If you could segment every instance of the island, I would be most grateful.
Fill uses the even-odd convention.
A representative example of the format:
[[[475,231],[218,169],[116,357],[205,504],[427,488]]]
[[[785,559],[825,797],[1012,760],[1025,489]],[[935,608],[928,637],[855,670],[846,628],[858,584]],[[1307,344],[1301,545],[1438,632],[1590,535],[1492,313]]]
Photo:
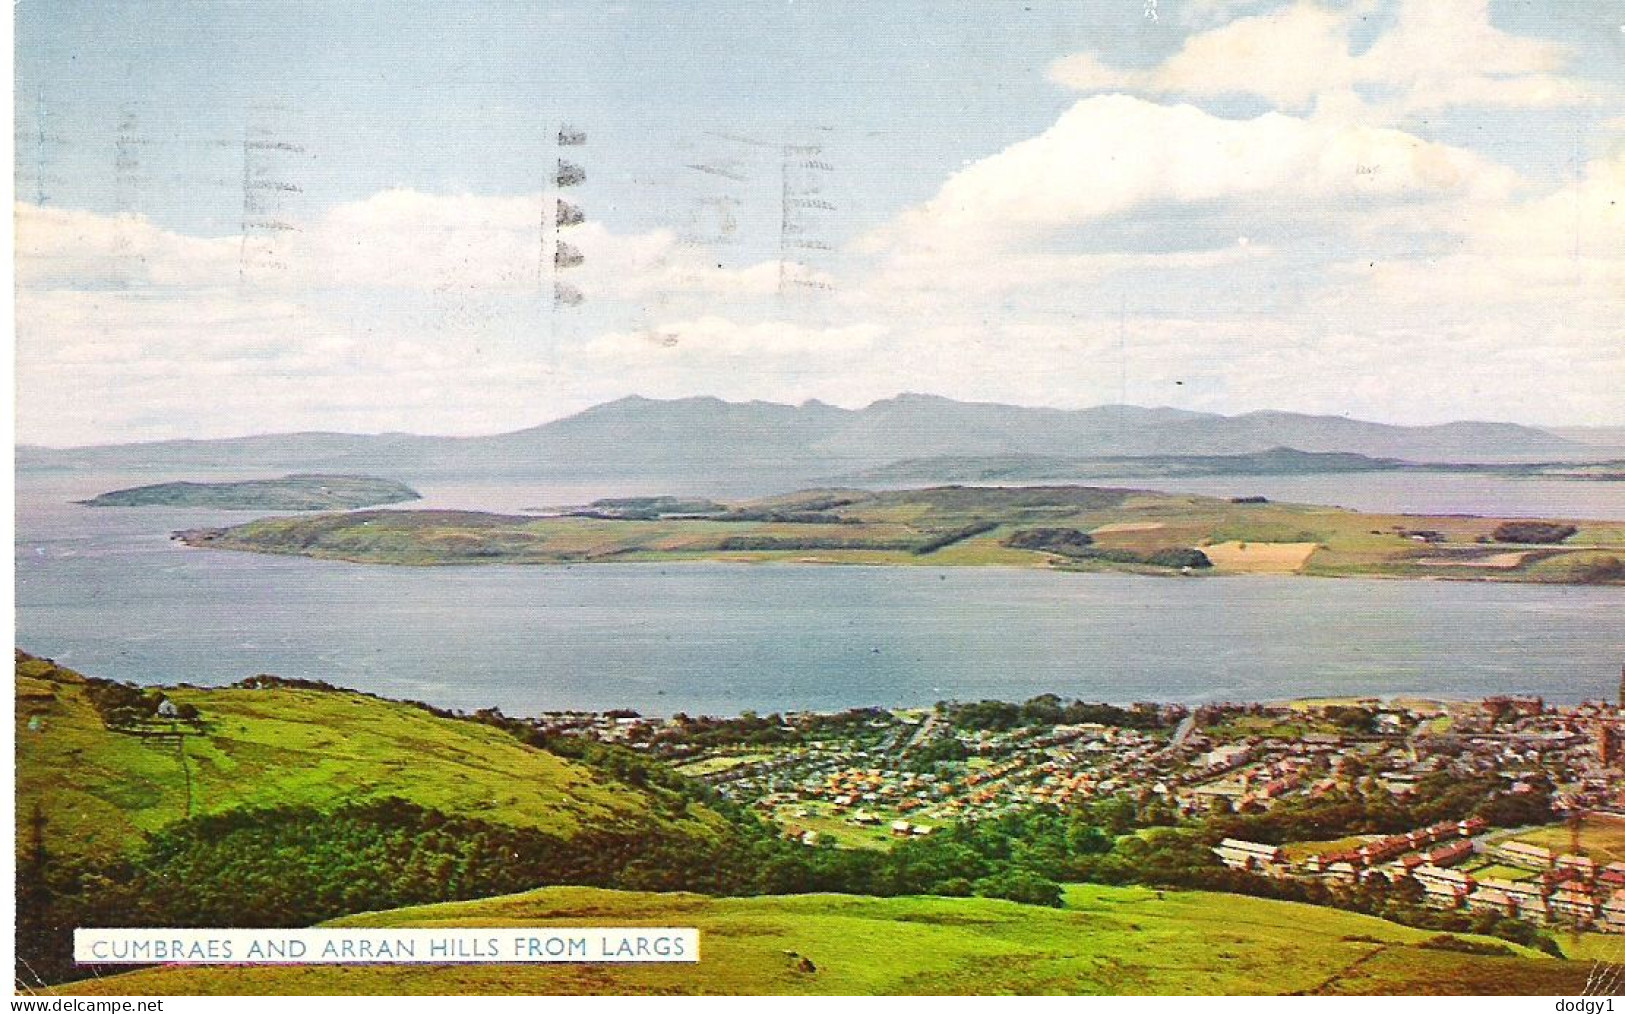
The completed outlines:
[[[322,511],[353,509],[422,499],[417,491],[396,481],[366,476],[307,474],[294,474],[275,479],[216,482],[170,482],[109,491],[79,503],[92,507],[198,507],[231,510]]]
[[[1255,496],[1223,498],[1090,486],[946,486],[903,490],[819,489],[736,503],[665,497],[607,499],[540,517],[446,510],[368,511],[293,518],[264,518],[233,527],[188,529],[173,537],[190,546],[395,565],[717,561],[834,564],[1039,567],[1062,570],[1112,570],[1164,575],[1289,574],[1596,584],[1625,584],[1625,522],[1361,513],[1335,507],[1279,503]]]

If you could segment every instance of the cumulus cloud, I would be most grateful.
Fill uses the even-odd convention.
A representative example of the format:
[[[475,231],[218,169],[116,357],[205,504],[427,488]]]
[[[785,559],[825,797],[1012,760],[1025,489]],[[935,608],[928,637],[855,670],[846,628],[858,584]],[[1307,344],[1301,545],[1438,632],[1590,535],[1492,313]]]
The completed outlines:
[[[408,189],[392,189],[334,207],[312,220],[287,223],[291,228],[242,237],[194,238],[164,230],[139,214],[105,215],[19,203],[16,207],[18,279],[23,284],[36,287],[142,286],[207,288],[246,283],[258,289],[306,292],[335,289],[411,290],[497,296],[534,292],[551,280],[549,219],[556,199],[550,194],[514,196],[435,195]],[[586,261],[567,275],[572,283],[604,298],[645,299],[664,292],[715,294],[763,294],[777,287],[776,262],[724,270],[668,229],[621,235],[594,221],[561,231],[559,237],[582,253]]]
[[[1369,5],[1359,4],[1336,10],[1305,0],[1280,10],[1241,18],[1188,37],[1180,51],[1155,68],[1114,68],[1088,52],[1059,59],[1049,70],[1052,81],[1083,91],[1129,91],[1143,94],[1196,96],[1255,95],[1287,110],[1307,110],[1323,96],[1341,96],[1344,102],[1359,87],[1382,93],[1375,106],[1389,116],[1448,107],[1546,108],[1597,103],[1605,98],[1594,84],[1564,74],[1567,55],[1558,44],[1500,31],[1490,21],[1488,0],[1403,0],[1394,25],[1357,53],[1352,35]]]
[[[1625,144],[1620,144],[1612,154],[1585,164],[1576,182],[1525,201],[1472,207],[1469,230],[1474,251],[1488,254],[1529,256],[1535,253],[1562,258],[1625,260]]]
[[[1048,130],[961,170],[925,201],[864,237],[858,246],[878,264],[853,302],[910,320],[885,345],[893,351],[938,341],[981,363],[976,351],[996,344],[1000,376],[976,378],[938,357],[918,360],[945,392],[1003,387],[1001,396],[1042,400],[1045,383],[1115,401],[1111,381],[1121,370],[1127,400],[1230,411],[1274,407],[1427,422],[1486,415],[1535,421],[1561,417],[1616,419],[1625,366],[1617,325],[1625,289],[1625,150],[1594,162],[1569,186],[1541,186],[1475,152],[1329,112],[1230,119],[1188,106],[1112,94],[1081,99]],[[1561,408],[1518,378],[1547,375],[1563,363]],[[1299,13],[1305,38],[1332,21]]]
[[[1368,212],[1371,199],[1415,201],[1467,195],[1479,199],[1497,199],[1516,185],[1516,175],[1465,150],[1425,140],[1395,129],[1268,114],[1252,119],[1225,119],[1188,105],[1167,106],[1116,93],[1080,100],[1045,132],[972,165],[951,177],[933,198],[862,240],[860,250],[909,258],[965,259],[1054,237],[1058,233],[1156,204],[1195,204],[1267,196],[1277,215],[1321,215],[1338,210]]]
[[[142,216],[130,214],[104,216],[85,211],[20,203],[15,206],[16,281],[20,286],[36,288],[86,288],[136,285],[185,286],[222,283],[230,278],[237,267],[239,248],[237,240],[188,237],[161,229]]]
[[[735,309],[778,291],[777,263],[724,269],[666,229],[626,235],[589,222],[567,233],[587,261],[565,277],[590,295],[586,308],[561,316],[554,312],[549,273],[537,265],[542,215],[552,210],[551,197],[477,197],[390,190],[330,210],[254,247],[261,237],[196,238],[168,231],[146,219],[18,204],[18,419],[24,438],[62,444],[310,428],[475,433],[512,429],[632,388],[690,393],[708,375],[727,374],[736,384],[776,384],[799,367],[850,369],[884,327],[862,323],[830,327],[700,316],[628,331],[626,321],[656,309],[727,299]]]

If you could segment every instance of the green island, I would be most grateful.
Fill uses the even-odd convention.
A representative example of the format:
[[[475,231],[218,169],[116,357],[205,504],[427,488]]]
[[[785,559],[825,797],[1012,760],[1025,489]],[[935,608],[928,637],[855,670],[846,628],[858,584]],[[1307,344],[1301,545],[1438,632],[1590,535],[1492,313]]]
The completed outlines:
[[[1587,789],[1599,776],[1590,734],[1618,717],[1610,706],[1550,709],[1533,700],[1122,707],[1040,697],[1022,704],[941,702],[934,708],[653,719],[630,712],[461,713],[339,688],[316,680],[253,676],[227,687],[146,686],[89,676],[20,651],[16,654],[18,989],[68,994],[689,993],[1580,993],[1597,970],[1625,956],[1612,902],[1580,921],[1487,903],[1496,883],[1545,885],[1528,856],[1579,839],[1591,898],[1617,889],[1625,821],[1592,817],[1580,831],[1555,822],[1559,795],[1593,805]],[[703,954],[699,965],[520,965],[99,968],[73,965],[68,948],[73,926],[608,926],[697,926]],[[1547,741],[1568,735],[1540,773],[1486,774],[1464,737]],[[1361,845],[1426,851],[1412,878],[1355,883],[1324,862]],[[1477,895],[1455,893],[1436,862],[1482,880]],[[1539,888],[1577,896],[1580,878]]]
[[[1068,486],[955,486],[889,491],[822,489],[736,503],[673,497],[618,498],[532,517],[465,511],[371,511],[256,520],[242,525],[180,532],[174,537],[191,546],[395,565],[717,561],[834,564],[1034,567],[1185,575],[1264,574],[1609,584],[1625,583],[1625,522],[1365,513],[1333,507],[1270,502],[1261,497],[1220,498],[1115,488]]]
[[[408,486],[392,480],[366,476],[310,474],[292,474],[280,478],[223,482],[168,482],[109,491],[79,503],[92,507],[195,507],[234,510],[320,511],[353,509],[421,499],[420,494]]]

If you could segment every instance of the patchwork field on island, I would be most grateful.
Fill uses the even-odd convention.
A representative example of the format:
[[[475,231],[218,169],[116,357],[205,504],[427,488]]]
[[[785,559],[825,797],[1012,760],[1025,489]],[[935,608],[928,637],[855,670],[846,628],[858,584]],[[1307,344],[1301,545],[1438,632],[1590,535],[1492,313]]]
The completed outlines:
[[[459,511],[387,510],[259,520],[227,528],[194,529],[179,535],[188,545],[374,563],[414,565],[709,560],[835,564],[1043,567],[1194,575],[1263,573],[1571,583],[1625,583],[1625,521],[1368,514],[1329,507],[1271,502],[1261,497],[1218,498],[1101,487],[952,487],[884,492],[828,488],[738,503],[675,497],[618,498],[533,516]]]

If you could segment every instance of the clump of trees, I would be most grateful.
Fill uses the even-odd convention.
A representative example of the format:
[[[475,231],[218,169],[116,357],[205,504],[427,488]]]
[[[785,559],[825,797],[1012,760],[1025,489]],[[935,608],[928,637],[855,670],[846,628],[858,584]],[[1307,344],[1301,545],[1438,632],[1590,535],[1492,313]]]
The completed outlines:
[[[1003,540],[1006,547],[1053,553],[1074,559],[1091,560],[1175,569],[1199,569],[1212,567],[1211,561],[1202,551],[1192,548],[1172,547],[1145,552],[1116,548],[1107,548],[1097,545],[1089,534],[1076,529],[1064,528],[1035,528],[1017,532]]]
[[[889,852],[811,848],[787,840],[746,812],[732,811],[728,827],[708,836],[651,820],[580,832],[569,838],[447,814],[395,798],[322,809],[299,806],[235,810],[172,824],[116,860],[48,856],[39,845],[21,860],[17,895],[29,916],[18,921],[19,980],[37,985],[97,973],[72,961],[72,926],[165,926],[300,927],[349,913],[513,893],[548,885],[579,885],[643,891],[691,891],[723,896],[823,892],[878,895],[943,894],[1005,898],[1030,904],[1060,905],[1062,892],[1057,876],[1067,876],[1064,819],[1016,816],[900,842]]]
[[[1075,559],[1090,560],[1174,569],[1198,569],[1212,567],[1211,560],[1201,550],[1182,548],[1168,548],[1145,553],[1124,549],[1111,549],[1095,546],[1067,554]]]
[[[539,831],[449,815],[396,799],[344,805],[328,812],[301,806],[235,810],[173,824],[123,856],[110,860],[48,856],[38,849],[25,862],[18,895],[32,906],[29,919],[18,923],[18,972],[23,982],[56,981],[94,973],[72,961],[71,932],[73,926],[192,926],[287,927],[308,925],[347,913],[516,892],[544,885],[568,884],[660,891],[683,889],[715,894],[746,893],[750,885],[752,839],[745,835],[698,836],[650,821],[612,830],[589,830],[564,840]]]
[[[970,730],[1003,731],[1021,727],[1085,724],[1089,723],[1145,730],[1161,728],[1167,725],[1163,711],[1154,705],[1140,704],[1126,708],[1104,703],[1089,703],[1077,700],[1065,703],[1056,695],[1044,693],[1021,704],[989,700],[967,703],[944,703],[939,705],[955,728]]]
[[[199,709],[191,703],[176,703],[172,716],[160,715],[159,711],[167,696],[157,688],[86,677],[86,696],[107,729],[128,730],[149,722],[168,719],[195,724],[201,720]]]
[[[1579,530],[1573,525],[1533,521],[1510,521],[1499,524],[1493,531],[1491,536],[1496,542],[1527,544],[1561,544]]]
[[[1200,569],[1212,567],[1212,562],[1203,551],[1191,548],[1170,548],[1155,551],[1145,556],[1145,562],[1151,565],[1179,569]]]
[[[946,547],[970,538],[993,530],[1000,526],[995,520],[976,523],[939,534],[917,545],[912,551],[914,555],[928,555]]]
[[[1354,787],[1335,790],[1316,797],[1287,799],[1259,813],[1216,814],[1207,818],[1205,824],[1215,835],[1269,843],[1331,839],[1357,834],[1394,834],[1444,821],[1455,821],[1477,814],[1492,825],[1514,827],[1553,821],[1550,785],[1536,779],[1525,792],[1508,791],[1503,778],[1494,774],[1469,777],[1440,773],[1421,779],[1412,793],[1401,801],[1368,779]]]
[[[1347,734],[1356,735],[1368,734],[1372,732],[1379,714],[1374,708],[1351,705],[1329,705],[1319,710],[1319,715]]]
[[[1092,545],[1095,540],[1087,533],[1073,528],[1035,528],[1014,532],[1003,541],[1008,548],[1052,552],[1068,555]]]
[[[720,551],[795,551],[818,550],[914,550],[917,544],[912,540],[852,539],[821,537],[730,536],[720,540],[717,547]]]
[[[737,510],[708,520],[732,522],[759,522],[797,524],[832,524],[859,525],[863,523],[861,519],[813,511],[763,510]]]

